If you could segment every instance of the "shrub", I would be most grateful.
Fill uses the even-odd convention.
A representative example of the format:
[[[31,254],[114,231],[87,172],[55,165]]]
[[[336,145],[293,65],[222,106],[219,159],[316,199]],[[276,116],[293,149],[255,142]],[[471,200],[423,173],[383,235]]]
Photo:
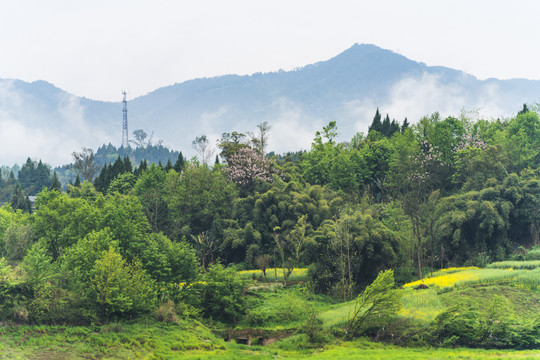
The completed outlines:
[[[101,258],[96,261],[93,270],[94,275],[91,281],[91,285],[96,297],[96,301],[102,314],[108,317],[112,315],[119,315],[129,313],[135,313],[148,311],[153,309],[156,299],[156,291],[153,280],[143,271],[139,262],[135,262],[131,265],[126,262],[112,247],[108,251],[104,251]]]
[[[439,314],[435,320],[436,336],[443,346],[459,346],[476,345],[481,338],[480,323],[479,321],[480,315],[477,304],[469,304],[462,302],[447,309]]]
[[[352,315],[349,321],[347,332],[351,338],[370,327],[382,325],[391,318],[396,315],[401,308],[401,292],[394,290],[394,281],[393,270],[380,271],[376,279],[357,297]]]
[[[211,266],[206,273],[202,276],[201,281],[193,283],[189,286],[184,287],[181,300],[201,310],[204,316],[217,320],[230,323],[236,323],[246,311],[246,299],[244,291],[248,281],[242,278],[234,268],[227,268],[220,264],[216,264]]]
[[[492,295],[489,300],[485,300],[484,307],[479,303],[463,300],[445,310],[438,315],[434,322],[435,338],[438,343],[444,346],[460,346],[494,348],[533,348],[540,343],[533,338],[540,334],[540,321],[537,326],[515,325],[512,308],[508,299],[498,295]]]
[[[524,260],[540,260],[540,248],[534,248],[530,250],[524,255]]]
[[[163,303],[156,309],[154,314],[157,320],[163,322],[179,323],[178,322],[178,317],[176,311],[175,305],[173,301],[169,300],[169,301]]]
[[[305,310],[307,314],[307,319],[304,325],[302,326],[301,331],[307,335],[310,343],[320,345],[324,344],[327,340],[327,336],[323,330],[323,321],[319,318],[315,309],[313,306],[306,306]]]

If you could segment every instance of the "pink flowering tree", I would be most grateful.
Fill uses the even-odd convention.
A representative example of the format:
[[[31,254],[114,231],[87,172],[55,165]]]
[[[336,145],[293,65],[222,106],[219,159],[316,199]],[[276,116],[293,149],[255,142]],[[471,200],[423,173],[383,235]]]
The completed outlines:
[[[478,135],[479,134],[475,134],[471,133],[465,134],[463,135],[461,140],[459,144],[455,147],[454,148],[454,152],[456,153],[467,148],[474,148],[483,150],[487,148],[487,143],[482,140]]]
[[[256,180],[271,182],[274,174],[278,174],[278,170],[274,168],[274,163],[257,151],[249,147],[245,147],[240,149],[233,155],[229,158],[228,163],[229,179],[238,185],[245,188],[252,188]]]

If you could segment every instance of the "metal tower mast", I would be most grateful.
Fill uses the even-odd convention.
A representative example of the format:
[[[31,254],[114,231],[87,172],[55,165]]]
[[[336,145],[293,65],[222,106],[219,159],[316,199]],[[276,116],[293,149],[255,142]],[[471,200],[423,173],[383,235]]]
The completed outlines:
[[[122,145],[124,148],[128,148],[129,144],[128,133],[128,126],[127,111],[127,107],[126,92],[124,91],[122,92],[123,96],[123,108],[122,113],[123,111],[123,124],[122,141]]]

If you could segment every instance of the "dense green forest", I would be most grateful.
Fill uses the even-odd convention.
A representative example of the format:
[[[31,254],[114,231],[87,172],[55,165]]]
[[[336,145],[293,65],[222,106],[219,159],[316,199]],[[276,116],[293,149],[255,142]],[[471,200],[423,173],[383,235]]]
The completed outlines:
[[[276,156],[267,155],[269,124],[260,124],[255,133],[226,132],[218,142],[219,153],[215,159],[205,135],[192,142],[200,157],[187,160],[178,152],[174,160],[158,164],[118,153],[100,164],[91,150],[78,153],[73,166],[79,177],[65,187],[43,162],[26,161],[17,174],[1,174],[0,183],[0,229],[0,320],[16,323],[89,325],[154,316],[165,321],[179,322],[194,318],[208,326],[224,329],[237,326],[260,327],[277,320],[260,308],[261,297],[272,302],[272,293],[253,295],[253,281],[271,277],[269,269],[279,268],[281,287],[279,301],[291,305],[302,291],[302,330],[309,343],[323,342],[329,335],[351,339],[366,334],[391,342],[414,340],[421,344],[532,348],[540,346],[540,320],[496,329],[500,338],[508,335],[512,342],[497,342],[479,330],[473,337],[474,321],[494,315],[455,304],[433,320],[437,326],[430,336],[394,321],[395,336],[383,330],[399,310],[400,295],[392,289],[451,267],[482,267],[505,260],[534,260],[540,244],[540,117],[526,106],[513,119],[472,120],[464,116],[442,118],[437,112],[410,125],[406,118],[401,124],[377,112],[367,134],[357,133],[348,142],[337,142],[339,127],[333,121],[315,134],[310,150]],[[328,329],[315,310],[322,303],[337,306],[353,302],[358,312],[349,309],[349,321]],[[245,277],[240,271],[260,269],[261,274]],[[294,273],[307,267],[305,276],[295,281]],[[27,196],[38,194],[33,206]],[[510,288],[508,296],[519,296]],[[537,281],[530,289],[538,291]]]

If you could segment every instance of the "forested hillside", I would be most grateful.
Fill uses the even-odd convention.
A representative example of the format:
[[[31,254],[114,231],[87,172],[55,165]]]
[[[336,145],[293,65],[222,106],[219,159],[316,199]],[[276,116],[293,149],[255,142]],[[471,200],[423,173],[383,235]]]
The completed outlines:
[[[357,133],[347,142],[337,142],[338,123],[331,122],[315,134],[310,151],[270,157],[266,154],[270,124],[259,124],[256,134],[224,133],[219,142],[219,158],[211,153],[205,136],[194,142],[200,159],[185,160],[180,152],[175,162],[159,165],[142,162],[133,166],[128,157],[120,158],[64,190],[53,176],[37,196],[33,211],[25,199],[25,175],[34,163],[26,163],[18,173],[18,181],[12,173],[0,178],[0,193],[17,182],[9,203],[0,208],[0,321],[41,324],[91,324],[121,319],[145,318],[145,314],[201,319],[233,327],[237,324],[263,324],[271,319],[246,296],[249,280],[237,271],[255,269],[279,268],[285,285],[294,284],[294,269],[307,268],[307,275],[302,279],[312,297],[325,296],[338,303],[354,300],[368,302],[379,293],[389,294],[391,287],[428,277],[439,269],[461,266],[483,267],[492,262],[521,258],[540,243],[540,117],[526,106],[512,119],[472,121],[463,116],[442,118],[436,112],[411,125],[383,118],[377,109],[368,134]],[[353,322],[345,328],[349,338],[372,331]],[[535,347],[539,344],[520,337],[514,343],[495,347]],[[78,165],[80,179],[94,164]],[[533,339],[540,326],[524,325]],[[320,330],[315,314],[307,325]],[[401,301],[391,297],[383,297],[385,305]],[[440,327],[453,321],[438,318]],[[40,161],[35,168],[49,171]],[[315,333],[303,328],[312,341]]]

